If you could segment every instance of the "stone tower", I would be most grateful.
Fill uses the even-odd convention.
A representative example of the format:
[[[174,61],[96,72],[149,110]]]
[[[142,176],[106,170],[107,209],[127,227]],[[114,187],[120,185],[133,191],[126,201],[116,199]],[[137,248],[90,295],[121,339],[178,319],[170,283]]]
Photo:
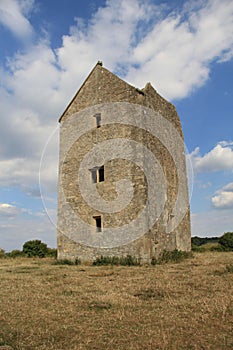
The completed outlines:
[[[58,259],[74,259],[78,257],[83,261],[90,261],[101,255],[106,256],[135,256],[146,262],[160,254],[164,250],[180,250],[189,251],[191,247],[190,216],[184,147],[182,128],[175,107],[159,95],[149,83],[142,89],[135,88],[119,78],[103,67],[101,62],[98,62],[60,118],[60,148],[58,210]]]

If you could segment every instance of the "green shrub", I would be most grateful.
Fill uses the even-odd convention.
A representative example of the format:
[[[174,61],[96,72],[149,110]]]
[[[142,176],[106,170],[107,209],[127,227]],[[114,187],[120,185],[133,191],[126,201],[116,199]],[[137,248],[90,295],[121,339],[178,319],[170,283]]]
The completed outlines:
[[[194,237],[192,237],[191,240],[192,246],[200,246],[204,245],[208,243],[218,243],[219,239],[219,237],[203,237],[205,238],[196,236]]]
[[[173,262],[177,263],[182,261],[185,259],[193,257],[193,256],[192,252],[181,251],[176,249],[172,251],[168,251],[164,250],[160,255],[157,261],[158,264],[168,263],[169,262]]]
[[[228,232],[224,234],[219,238],[219,243],[223,248],[224,246],[224,249],[229,251],[233,251],[233,232]]]
[[[229,249],[228,249],[222,245],[220,244],[215,245],[217,246],[212,246],[210,249],[210,251],[215,251],[220,252],[229,251]]]
[[[93,261],[93,265],[95,266],[106,265],[117,265],[117,264],[119,260],[119,258],[117,257],[112,257],[104,256],[100,255],[102,256],[95,258],[97,259]]]
[[[223,250],[219,244],[220,243],[211,242],[198,246],[192,245],[192,251],[196,252],[200,252],[203,253],[201,252],[214,251],[223,251]]]
[[[6,255],[10,256],[8,257],[15,258],[24,256],[24,253],[20,250],[14,249],[16,250],[13,250]]]
[[[120,257],[120,265],[127,266],[140,266],[141,262],[139,258],[134,257],[130,255],[125,256],[127,257]]]
[[[140,266],[140,259],[137,258],[130,255],[125,256],[127,257],[109,256],[102,256],[97,258],[93,263],[94,266],[109,265],[113,265],[132,266]]]
[[[206,250],[204,246],[202,245],[196,245],[192,244],[192,251],[195,252],[205,252]]]
[[[38,257],[42,258],[46,256],[48,253],[48,249],[47,244],[44,243],[39,240],[32,240],[24,243],[23,248],[23,253],[28,257]]]

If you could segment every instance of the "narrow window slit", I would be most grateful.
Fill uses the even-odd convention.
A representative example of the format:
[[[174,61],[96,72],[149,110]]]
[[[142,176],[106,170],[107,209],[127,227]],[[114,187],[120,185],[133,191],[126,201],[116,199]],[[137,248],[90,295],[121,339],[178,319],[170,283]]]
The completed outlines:
[[[101,216],[94,216],[93,219],[95,220],[96,232],[102,232],[102,221]]]
[[[96,168],[89,169],[91,173],[91,179],[92,183],[96,183],[103,182],[105,180],[105,176],[104,165],[100,167],[94,167]]]
[[[101,125],[101,113],[96,113],[94,116],[96,120],[96,126],[98,129]]]
[[[98,170],[99,175],[98,173],[99,177],[99,182],[103,182],[104,180],[104,166],[101,166]]]

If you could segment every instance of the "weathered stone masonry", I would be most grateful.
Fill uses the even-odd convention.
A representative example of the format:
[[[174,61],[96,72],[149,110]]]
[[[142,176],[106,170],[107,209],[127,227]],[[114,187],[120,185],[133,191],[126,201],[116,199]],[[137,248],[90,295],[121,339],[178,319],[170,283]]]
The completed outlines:
[[[121,256],[128,255],[139,257],[144,261],[149,261],[153,257],[157,257],[161,251],[178,249],[180,250],[189,251],[191,246],[190,217],[184,150],[183,144],[181,150],[172,145],[173,151],[182,167],[181,171],[185,174],[182,186],[181,198],[188,208],[181,221],[172,232],[167,233],[168,222],[173,215],[173,209],[177,199],[179,189],[178,182],[178,176],[179,172],[172,156],[161,140],[142,127],[138,129],[129,119],[127,123],[101,123],[101,116],[97,115],[101,109],[119,106],[131,106],[155,113],[171,123],[175,131],[183,138],[181,124],[174,106],[159,95],[149,83],[141,90],[128,84],[97,63],[59,120],[61,125],[60,130],[59,196],[58,201],[58,259],[74,259],[78,257],[84,261],[90,261],[101,255]],[[158,219],[151,228],[140,237],[126,244],[109,246],[105,248],[79,242],[79,230],[74,213],[85,223],[93,227],[97,226],[96,233],[98,239],[98,226],[101,225],[100,230],[123,227],[135,219],[146,205],[149,191],[148,182],[142,167],[123,157],[110,160],[104,164],[104,176],[99,169],[93,170],[92,179],[103,176],[103,181],[98,181],[94,185],[102,198],[107,201],[113,201],[117,199],[116,181],[127,179],[133,184],[133,197],[129,204],[122,210],[114,213],[101,212],[95,209],[85,201],[79,188],[78,175],[80,165],[84,157],[94,146],[112,139],[117,140],[131,139],[133,145],[137,143],[146,147],[155,156],[163,171],[166,181],[166,192],[164,209]],[[137,148],[125,150],[134,157],[138,157]],[[87,113],[95,108],[96,118]],[[145,216],[145,226],[149,223],[149,218]],[[160,134],[165,135],[167,131],[161,129]],[[107,109],[110,119],[111,110]],[[85,112],[87,117],[81,118]],[[162,124],[157,126],[162,129]],[[141,157],[143,165],[143,153]]]

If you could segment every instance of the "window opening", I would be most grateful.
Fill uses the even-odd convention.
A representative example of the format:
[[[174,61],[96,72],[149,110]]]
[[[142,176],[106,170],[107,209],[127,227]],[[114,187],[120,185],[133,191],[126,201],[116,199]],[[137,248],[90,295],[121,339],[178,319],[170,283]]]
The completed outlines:
[[[101,216],[95,216],[92,218],[94,218],[96,226],[96,230],[97,232],[101,232],[102,230],[102,223]]]
[[[92,183],[96,183],[103,182],[105,178],[104,169],[104,164],[103,166],[94,168],[92,169],[90,169],[91,175]]]
[[[98,169],[99,181],[99,182],[103,182],[104,180],[104,166],[102,166]]]
[[[98,129],[101,125],[101,113],[97,113],[93,116],[96,118],[96,126]]]

